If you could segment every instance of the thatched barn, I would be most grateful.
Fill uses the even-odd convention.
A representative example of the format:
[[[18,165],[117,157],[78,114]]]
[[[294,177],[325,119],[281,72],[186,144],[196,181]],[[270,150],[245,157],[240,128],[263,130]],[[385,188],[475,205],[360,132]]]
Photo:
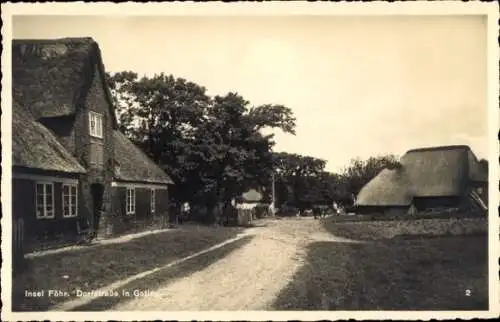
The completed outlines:
[[[13,217],[24,221],[24,239],[33,246],[42,243],[75,241],[82,232],[89,231],[105,237],[115,233],[111,227],[118,227],[117,223],[128,222],[128,225],[136,225],[122,213],[122,203],[125,203],[125,215],[141,215],[154,209],[154,213],[159,216],[167,216],[166,191],[171,179],[118,131],[112,98],[105,81],[105,73],[99,47],[92,38],[68,38],[52,40],[14,40],[12,45],[13,117],[12,147],[13,151]],[[142,190],[127,189],[123,196],[121,187],[146,189],[155,196],[148,195]],[[152,201],[156,204],[148,209],[143,205]],[[123,167],[120,173],[114,173],[117,164]],[[163,192],[156,195],[156,189]]]
[[[396,214],[455,208],[463,210],[473,210],[486,211],[488,202],[488,181],[487,170],[482,167],[474,154],[468,146],[458,145],[456,146],[444,146],[409,150],[400,160],[400,166],[393,169],[384,169],[361,189],[356,199],[355,207],[357,213],[391,213]]]

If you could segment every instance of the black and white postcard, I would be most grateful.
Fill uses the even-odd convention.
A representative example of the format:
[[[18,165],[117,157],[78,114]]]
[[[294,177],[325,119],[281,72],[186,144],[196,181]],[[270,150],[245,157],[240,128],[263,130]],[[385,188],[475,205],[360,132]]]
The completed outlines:
[[[2,4],[2,320],[290,320],[483,318],[499,316],[499,285],[498,152],[499,106],[498,3],[448,1],[426,2],[234,2],[115,4],[96,3]]]

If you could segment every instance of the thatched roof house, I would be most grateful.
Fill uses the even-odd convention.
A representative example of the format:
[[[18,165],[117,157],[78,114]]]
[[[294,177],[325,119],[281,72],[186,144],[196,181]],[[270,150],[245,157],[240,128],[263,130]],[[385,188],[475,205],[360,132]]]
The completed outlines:
[[[413,205],[419,210],[431,208],[462,207],[470,201],[469,194],[479,194],[484,204],[487,204],[487,174],[480,165],[476,157],[468,146],[458,145],[426,148],[409,150],[400,160],[401,167],[392,170],[384,169],[361,189],[356,200],[356,208],[361,212],[385,212],[384,207],[394,208],[399,207],[405,209]]]
[[[168,221],[168,185],[173,183],[166,173],[122,134],[118,132],[113,100],[106,82],[104,66],[98,44],[92,38],[66,38],[46,40],[13,40],[12,47],[13,134],[12,138],[13,160],[13,215],[26,221],[24,236],[46,239],[68,233],[78,233],[85,226],[104,237],[120,232],[119,228],[141,227],[130,218],[151,222],[166,218],[160,222]]]
[[[265,189],[264,187],[260,187],[256,188],[251,188],[246,191],[239,196],[234,200],[237,211],[238,223],[242,225],[246,224],[256,218],[261,218],[267,216],[271,214],[270,203],[266,201],[264,197]]]
[[[41,40],[21,39],[13,40],[12,51],[12,65],[13,99],[28,109],[36,119],[75,115],[78,110],[84,108],[84,101],[91,86],[94,74],[100,78],[100,83],[105,84],[105,73],[100,50],[97,43],[91,38],[64,38],[60,39]],[[102,86],[103,95],[113,113],[110,114],[112,124],[116,126],[116,118],[110,92],[108,86]]]

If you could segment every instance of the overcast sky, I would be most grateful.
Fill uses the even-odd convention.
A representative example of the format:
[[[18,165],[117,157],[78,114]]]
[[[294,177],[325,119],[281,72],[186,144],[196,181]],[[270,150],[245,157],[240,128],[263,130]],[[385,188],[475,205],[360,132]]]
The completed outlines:
[[[310,155],[328,160],[327,170],[336,171],[347,165],[351,158],[390,153],[400,155],[410,148],[454,144],[469,144],[478,157],[487,157],[488,146],[487,129],[486,20],[474,16],[437,17],[411,16],[359,17],[320,16],[216,17],[118,17],[18,16],[13,19],[13,38],[92,37],[99,43],[106,70],[112,72],[131,70],[141,74],[167,73],[193,81],[206,87],[212,95],[236,91],[254,105],[273,103],[286,105],[292,109],[297,118],[297,136],[276,133],[276,150]]]

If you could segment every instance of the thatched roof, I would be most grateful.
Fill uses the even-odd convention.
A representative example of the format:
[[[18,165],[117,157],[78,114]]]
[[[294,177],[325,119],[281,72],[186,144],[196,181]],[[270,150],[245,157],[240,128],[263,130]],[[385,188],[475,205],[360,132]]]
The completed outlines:
[[[115,171],[115,179],[123,181],[144,182],[150,183],[173,184],[171,178],[138,147],[133,143],[122,133],[118,131],[114,131],[114,157],[120,171]]]
[[[261,193],[255,189],[250,189],[241,195],[238,199],[239,202],[248,203],[254,203],[259,202],[261,201],[263,197],[262,193]]]
[[[461,195],[470,181],[487,178],[482,168],[476,165],[477,160],[468,146],[458,145],[416,149],[410,150],[401,158],[401,168],[394,170],[383,169],[378,175],[362,188],[357,197],[356,204],[360,206],[409,205],[413,197],[433,197],[456,196]]]
[[[470,148],[466,146],[447,146],[441,147],[429,148],[410,150],[402,157],[401,162],[412,184],[413,190],[413,194],[420,197],[431,196],[452,196],[461,195],[463,188],[467,183],[468,176],[467,161],[467,152]]]
[[[410,191],[410,183],[404,171],[384,169],[374,178],[363,187],[359,193],[356,202],[362,205],[379,206],[402,205],[407,205],[411,204],[412,198]]]
[[[86,171],[78,162],[59,142],[51,131],[35,120],[32,115],[18,104],[14,103],[12,110],[12,154],[13,166],[24,167],[52,171],[72,173],[85,173]]]
[[[90,87],[93,78],[96,64],[102,78],[102,83],[106,84],[104,78],[104,68],[99,47],[92,38],[66,38],[62,39],[42,40],[13,40],[12,47],[12,63],[13,99],[29,110],[36,119],[47,117],[65,116],[74,114],[79,107],[83,105],[83,100]],[[108,87],[104,86],[105,97],[112,111],[113,121],[116,126],[116,120]]]

